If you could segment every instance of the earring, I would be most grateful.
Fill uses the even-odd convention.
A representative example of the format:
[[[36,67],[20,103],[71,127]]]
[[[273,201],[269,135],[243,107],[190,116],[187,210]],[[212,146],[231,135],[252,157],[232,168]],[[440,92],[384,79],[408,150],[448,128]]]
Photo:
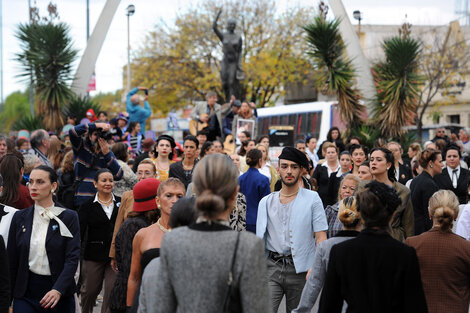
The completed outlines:
[[[433,168],[433,165],[430,165],[430,168]]]
[[[53,189],[51,189],[51,193],[54,193],[55,190]]]
[[[387,167],[387,170],[391,169],[389,168],[391,167]]]
[[[157,206],[158,209],[161,209],[161,205],[159,203]]]

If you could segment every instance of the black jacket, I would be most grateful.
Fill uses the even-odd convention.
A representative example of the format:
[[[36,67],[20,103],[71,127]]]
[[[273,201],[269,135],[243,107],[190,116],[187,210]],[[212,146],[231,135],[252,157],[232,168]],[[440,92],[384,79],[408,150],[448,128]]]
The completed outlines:
[[[457,188],[454,188],[448,172],[447,167],[442,171],[442,173],[437,175],[433,178],[436,183],[440,189],[450,190],[454,192],[454,193],[458,198],[460,204],[467,204],[468,200],[468,189],[470,182],[470,171],[461,167],[459,176],[457,182]]]
[[[76,190],[76,186],[74,185],[75,179],[75,175],[73,171],[71,172],[60,173],[58,181],[59,183],[59,187],[57,193],[57,199],[60,204],[66,208],[76,210],[74,202],[74,197]]]
[[[415,235],[418,235],[432,228],[432,221],[429,217],[428,207],[428,203],[430,198],[435,192],[439,190],[438,186],[433,179],[430,174],[424,171],[422,173],[413,179],[410,185],[411,197],[413,207],[414,217],[414,225]]]
[[[109,220],[100,203],[94,201],[94,196],[81,205],[78,212],[79,216],[81,237],[82,239],[82,247],[84,250],[83,259],[93,261],[100,262],[109,260],[109,252],[112,240],[112,236],[114,231],[114,227],[120,204],[122,198],[115,196],[113,212]]]
[[[324,207],[328,206],[326,205],[331,205],[337,202],[336,199],[332,199],[331,195],[327,192],[332,189],[329,186],[330,177],[328,175],[328,168],[325,166],[319,164],[315,169],[312,178],[316,179],[317,183],[318,189],[317,191],[322,201]],[[336,175],[336,172],[335,172],[330,175]]]
[[[398,182],[404,185],[406,185],[407,181],[413,178],[411,168],[407,167],[406,165],[402,164],[399,163],[399,168],[394,170],[398,171]]]
[[[377,312],[384,313],[415,313],[428,312],[420,274],[419,263],[414,249],[394,239],[387,233],[380,233],[372,230],[364,229],[356,238],[337,244],[331,249],[325,282],[320,302],[319,313],[338,313],[342,311],[343,299],[348,303],[347,313]]]

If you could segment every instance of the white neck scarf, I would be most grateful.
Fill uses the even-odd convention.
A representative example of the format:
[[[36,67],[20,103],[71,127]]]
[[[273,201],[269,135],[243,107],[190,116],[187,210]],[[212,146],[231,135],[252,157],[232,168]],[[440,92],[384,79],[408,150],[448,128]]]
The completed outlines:
[[[66,237],[73,238],[73,236],[67,227],[57,216],[61,214],[65,209],[53,206],[52,207],[44,208],[39,205],[36,205],[39,214],[44,218],[49,220],[53,219],[58,223],[60,232],[63,237]]]

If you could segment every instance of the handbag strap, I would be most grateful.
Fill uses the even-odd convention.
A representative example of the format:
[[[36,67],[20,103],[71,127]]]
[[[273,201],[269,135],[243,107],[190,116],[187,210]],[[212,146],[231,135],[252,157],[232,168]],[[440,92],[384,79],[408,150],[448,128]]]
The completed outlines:
[[[233,277],[236,255],[236,254],[238,247],[239,242],[240,232],[237,232],[237,236],[235,244],[235,246],[232,257],[230,270],[227,282],[228,287],[227,290],[224,301],[223,308],[224,308],[223,312],[226,312],[229,304],[229,300],[231,292],[233,281]]]

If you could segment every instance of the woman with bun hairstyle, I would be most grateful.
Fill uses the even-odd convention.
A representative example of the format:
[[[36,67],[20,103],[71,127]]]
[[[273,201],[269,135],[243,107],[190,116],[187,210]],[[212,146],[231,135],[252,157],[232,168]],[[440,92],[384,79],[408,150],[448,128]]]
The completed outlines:
[[[396,191],[385,184],[377,181],[372,181],[356,196],[357,206],[365,229],[355,238],[336,244],[331,248],[325,282],[320,300],[319,313],[337,313],[342,312],[344,300],[348,306],[348,312],[372,312],[391,313],[402,312],[415,313],[428,312],[420,275],[418,260],[414,249],[392,238],[388,231],[391,220],[401,201]]]
[[[214,154],[203,158],[196,166],[193,177],[194,189],[196,196],[196,210],[200,216],[195,223],[187,227],[179,227],[166,234],[163,238],[160,251],[160,265],[154,298],[158,299],[155,309],[151,311],[157,313],[190,312],[219,313],[223,311],[229,288],[227,281],[231,281],[234,293],[239,295],[237,300],[230,298],[230,309],[240,312],[266,312],[270,311],[266,264],[263,241],[250,232],[234,232],[228,225],[228,218],[235,204],[238,188],[238,170],[228,156]]]
[[[419,164],[423,169],[422,173],[414,178],[410,184],[411,196],[414,214],[414,231],[416,236],[432,228],[432,221],[429,217],[428,206],[429,200],[433,194],[439,190],[439,187],[433,179],[435,175],[442,173],[442,156],[441,151],[429,148],[426,148],[421,154],[419,158]]]
[[[244,174],[239,177],[240,192],[245,195],[247,207],[246,212],[246,230],[256,233],[256,224],[259,201],[265,196],[271,193],[269,179],[264,175],[259,172],[259,170],[263,161],[262,159],[263,155],[261,151],[257,149],[252,149],[247,153],[246,158],[247,165],[249,165],[249,169]]]
[[[13,216],[9,230],[7,250],[10,273],[10,288],[13,301],[13,313],[53,312],[60,313],[70,313],[75,312],[74,294],[76,293],[76,283],[74,277],[80,260],[80,232],[78,214],[74,211],[56,206],[53,200],[53,194],[57,188],[57,174],[50,166],[40,165],[31,172],[28,188],[34,205],[26,209],[18,211]]]
[[[334,236],[320,243],[316,249],[312,270],[308,276],[307,281],[302,292],[301,299],[298,306],[292,313],[310,313],[323,287],[326,275],[330,252],[331,248],[335,245],[342,242],[356,237],[362,229],[362,223],[357,206],[357,200],[352,196],[343,199],[339,203],[338,220],[341,222],[343,229]],[[347,175],[350,176],[356,177],[353,175]]]
[[[391,223],[391,236],[397,240],[404,241],[406,238],[414,235],[413,226],[414,228],[413,209],[409,189],[400,183],[396,181],[394,162],[394,157],[392,152],[386,148],[379,147],[372,150],[370,157],[370,170],[374,180],[381,182],[394,189],[397,193],[401,200],[401,203],[396,210]],[[357,192],[362,191],[367,182],[363,182],[357,187]]]
[[[451,190],[440,190],[433,194],[429,201],[429,214],[433,222],[432,229],[418,236],[408,238],[405,243],[416,249],[419,262],[423,286],[428,306],[429,313],[467,313],[470,302],[470,251],[470,242],[452,232],[453,221],[457,218],[459,210],[459,200]]]
[[[341,223],[338,217],[339,208],[342,200],[353,195],[360,181],[355,175],[351,174],[347,174],[344,178],[340,183],[339,188],[337,195],[338,202],[332,205],[328,205],[325,209],[325,213],[326,215],[328,224],[327,237],[330,238],[334,237],[339,232],[343,229],[343,223]]]

